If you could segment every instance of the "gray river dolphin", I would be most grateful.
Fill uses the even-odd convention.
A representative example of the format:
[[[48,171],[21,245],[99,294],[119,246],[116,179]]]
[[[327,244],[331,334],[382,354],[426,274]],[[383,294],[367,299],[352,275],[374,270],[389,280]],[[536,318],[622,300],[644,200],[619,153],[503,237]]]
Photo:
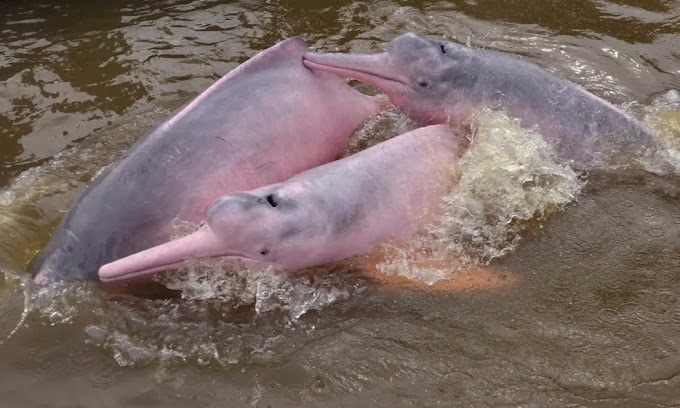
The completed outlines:
[[[537,65],[503,53],[479,50],[453,43],[437,41],[410,33],[399,36],[391,41],[386,52],[378,54],[305,53],[305,65],[314,69],[323,70],[366,82],[384,91],[393,103],[412,119],[423,125],[446,122],[465,123],[470,114],[485,106],[494,109],[502,109],[510,116],[519,119],[524,127],[536,127],[560,159],[571,163],[574,168],[583,169],[605,166],[630,164],[632,158],[656,152],[658,145],[658,136],[641,122],[604,100],[595,96],[576,84],[555,76]]]
[[[99,271],[101,281],[108,282],[136,278],[180,266],[185,261],[198,258],[234,257],[272,266],[278,270],[289,271],[336,261],[365,252],[388,240],[402,241],[411,238],[420,229],[435,220],[440,212],[444,197],[456,183],[455,163],[461,151],[460,137],[455,137],[447,125],[434,125],[412,131],[376,145],[351,156],[304,172],[285,182],[220,197],[211,206],[207,213],[205,224],[192,234],[105,265]]]
[[[65,216],[47,246],[29,267],[39,284],[58,280],[97,279],[99,267],[107,263],[170,240],[175,221],[201,222],[209,205],[218,197],[229,192],[247,190],[285,180],[298,173],[336,159],[345,148],[352,132],[368,117],[381,109],[376,101],[354,90],[336,75],[308,70],[303,64],[303,54],[309,50],[302,39],[293,37],[260,53],[232,71],[163,122],[133,147],[125,158],[97,178]]]

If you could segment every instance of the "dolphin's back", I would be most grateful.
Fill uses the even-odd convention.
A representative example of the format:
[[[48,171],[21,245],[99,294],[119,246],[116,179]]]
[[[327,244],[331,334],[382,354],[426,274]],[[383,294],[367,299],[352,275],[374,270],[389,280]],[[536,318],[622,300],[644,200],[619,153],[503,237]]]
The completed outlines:
[[[631,158],[657,146],[658,137],[649,127],[610,103],[590,93],[580,86],[557,76],[534,64],[517,57],[494,51],[476,51],[475,56],[466,63],[467,83],[473,85],[458,89],[457,96],[497,109],[506,110],[510,116],[519,119],[524,127],[535,127],[549,141],[558,157],[572,162],[575,167],[588,168],[603,165],[629,164]],[[460,78],[454,78],[449,78],[452,83],[461,82]],[[456,74],[460,75],[461,70],[456,70]]]

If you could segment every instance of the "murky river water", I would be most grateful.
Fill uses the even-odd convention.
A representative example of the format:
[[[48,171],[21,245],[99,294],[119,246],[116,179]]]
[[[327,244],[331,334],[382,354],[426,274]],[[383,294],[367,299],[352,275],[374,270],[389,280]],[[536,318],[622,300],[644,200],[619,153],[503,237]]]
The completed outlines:
[[[680,135],[680,4],[676,0],[426,1],[252,1],[3,2],[0,7],[0,400],[3,406],[249,406],[253,407],[506,406],[643,407],[680,406],[680,176],[618,170],[578,176],[551,160],[537,137],[527,137],[509,122],[490,116],[465,160],[460,195],[450,198],[451,210],[444,240],[468,257],[485,261],[481,269],[464,269],[460,281],[490,270],[507,278],[507,285],[465,291],[379,282],[346,263],[290,278],[242,271],[219,275],[220,266],[200,267],[164,278],[162,286],[118,290],[84,282],[41,289],[32,284],[23,267],[44,244],[60,217],[97,172],[116,158],[158,121],[248,57],[286,37],[301,35],[316,49],[377,53],[393,36],[410,31],[521,55],[617,104],[655,127],[666,142],[676,146]],[[358,146],[401,131],[409,124],[393,111],[364,126]],[[398,258],[383,270],[403,275],[411,273]],[[426,270],[408,276],[426,284],[438,277]]]

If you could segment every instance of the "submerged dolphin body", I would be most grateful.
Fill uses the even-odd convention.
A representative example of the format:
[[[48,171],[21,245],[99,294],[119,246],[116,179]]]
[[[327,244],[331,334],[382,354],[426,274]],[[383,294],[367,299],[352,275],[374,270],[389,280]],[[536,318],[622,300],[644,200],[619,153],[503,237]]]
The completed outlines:
[[[125,158],[96,179],[66,215],[45,249],[29,266],[37,282],[45,283],[56,280],[97,279],[97,271],[104,264],[170,240],[174,220],[199,222],[210,204],[221,195],[283,181],[300,172],[335,159],[345,148],[349,138],[362,121],[380,109],[373,99],[355,91],[336,75],[308,70],[302,63],[303,54],[309,50],[302,39],[293,37],[260,53],[232,71],[162,123],[132,148]]]
[[[445,195],[453,184],[456,175],[453,166],[460,152],[459,140],[446,125],[434,125],[403,134],[348,157],[304,172],[285,182],[249,191],[222,196],[213,203],[207,213],[206,223],[195,232],[187,236],[113,262],[102,267],[99,273],[102,281],[107,282],[139,277],[179,266],[187,259],[230,256],[272,265],[279,270],[293,270],[336,261],[365,252],[387,240],[407,240],[428,223],[436,219]]]
[[[394,104],[410,117],[422,125],[447,122],[464,123],[470,114],[484,106],[494,109],[502,109],[526,127],[537,127],[560,159],[571,162],[574,168],[586,169],[602,166],[630,164],[632,158],[657,150],[658,136],[642,123],[609,103],[593,95],[581,87],[554,75],[534,64],[503,53],[479,50],[453,43],[435,41],[409,33],[394,38],[385,53],[369,55],[309,52],[305,56],[305,64],[312,69],[323,70],[362,81],[382,89]]]

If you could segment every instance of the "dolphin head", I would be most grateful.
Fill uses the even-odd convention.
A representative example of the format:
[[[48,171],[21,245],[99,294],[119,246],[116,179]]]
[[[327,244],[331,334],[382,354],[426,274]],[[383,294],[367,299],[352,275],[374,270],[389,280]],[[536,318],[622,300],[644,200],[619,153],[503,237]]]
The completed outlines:
[[[35,282],[40,285],[48,285],[58,281],[88,279],[97,279],[97,263],[102,261],[103,257],[110,252],[110,242],[100,242],[96,244],[100,251],[93,250],[93,244],[88,243],[66,226],[57,231],[45,250],[31,261],[28,266]]]
[[[145,276],[158,272],[179,267],[186,261],[199,258],[230,257],[272,265],[279,270],[294,266],[305,256],[300,251],[308,250],[307,245],[300,245],[300,240],[311,221],[297,199],[283,196],[276,184],[249,192],[224,195],[215,200],[208,209],[206,222],[192,234],[123,258],[102,266],[99,271],[99,276],[103,283]]]
[[[307,68],[322,70],[356,79],[374,86],[385,92],[393,103],[411,118],[423,125],[427,125],[446,122],[454,113],[447,111],[458,89],[474,86],[479,72],[470,72],[474,54],[471,49],[457,44],[439,42],[411,33],[407,33],[395,38],[390,42],[386,52],[379,54],[348,54],[307,52],[304,57]]]
[[[274,191],[266,191],[261,194],[245,193],[239,193],[226,195],[219,198],[209,208],[207,216],[207,225],[216,236],[223,244],[222,256],[236,256],[275,263],[276,259],[276,239],[280,236],[287,213],[291,211],[289,202],[283,204],[279,195]]]

